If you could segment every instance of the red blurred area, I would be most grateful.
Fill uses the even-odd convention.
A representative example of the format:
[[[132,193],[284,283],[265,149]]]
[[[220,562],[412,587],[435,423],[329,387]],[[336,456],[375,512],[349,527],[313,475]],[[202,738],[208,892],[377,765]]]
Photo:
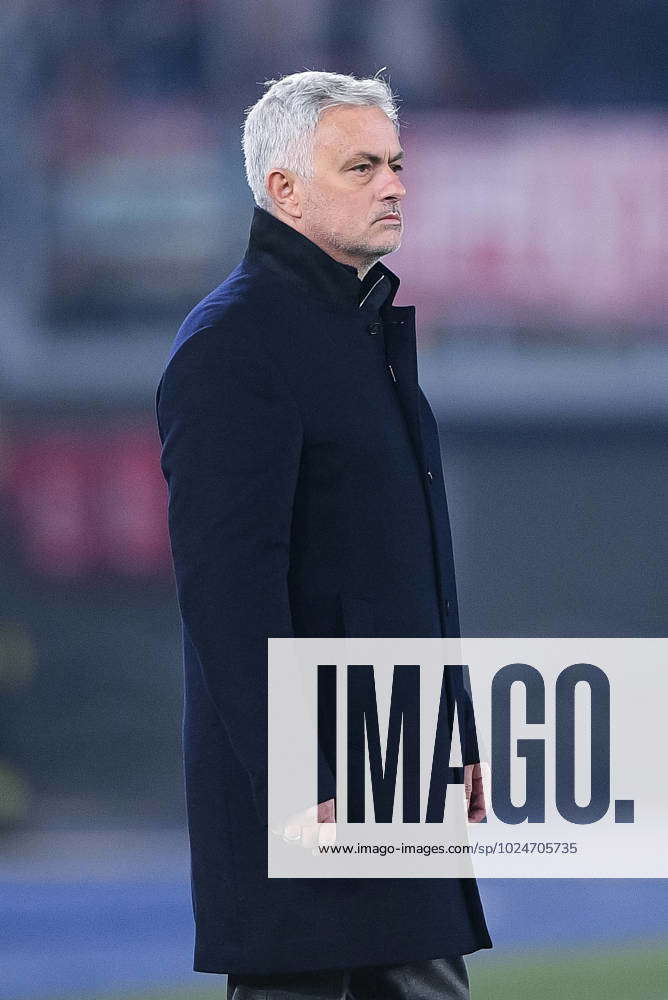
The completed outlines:
[[[28,435],[21,433],[6,443],[10,459],[5,484],[9,504],[8,521],[16,533],[15,546],[26,568],[53,577],[72,579],[116,574],[124,577],[151,578],[167,575],[171,568],[166,527],[166,491],[159,465],[159,443],[151,426],[111,427],[93,430],[41,429]]]

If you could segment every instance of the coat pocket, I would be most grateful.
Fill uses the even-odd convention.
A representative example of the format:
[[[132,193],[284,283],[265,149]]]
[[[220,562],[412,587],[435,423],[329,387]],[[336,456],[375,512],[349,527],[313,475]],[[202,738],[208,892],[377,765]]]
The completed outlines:
[[[363,638],[375,636],[375,627],[372,603],[367,600],[344,592],[339,595],[344,636]]]

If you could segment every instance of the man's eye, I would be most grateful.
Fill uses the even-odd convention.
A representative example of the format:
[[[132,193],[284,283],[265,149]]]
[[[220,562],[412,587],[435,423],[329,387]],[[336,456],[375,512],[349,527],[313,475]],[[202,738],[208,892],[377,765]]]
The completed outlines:
[[[392,169],[396,172],[401,171],[405,168],[400,164],[394,164]]]
[[[353,170],[358,171],[363,171],[369,169],[370,169],[370,164],[361,164],[352,168]]]

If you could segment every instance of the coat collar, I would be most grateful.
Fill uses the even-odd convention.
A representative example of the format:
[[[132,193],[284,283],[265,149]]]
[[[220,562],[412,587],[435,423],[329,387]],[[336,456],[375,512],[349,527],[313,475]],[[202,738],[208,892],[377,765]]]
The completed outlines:
[[[361,309],[372,313],[391,305],[401,280],[380,262],[376,262],[361,282],[354,267],[337,261],[305,236],[264,209],[255,205],[246,255],[249,260],[267,265],[287,279],[299,284],[306,295],[311,295],[332,305],[348,309]]]

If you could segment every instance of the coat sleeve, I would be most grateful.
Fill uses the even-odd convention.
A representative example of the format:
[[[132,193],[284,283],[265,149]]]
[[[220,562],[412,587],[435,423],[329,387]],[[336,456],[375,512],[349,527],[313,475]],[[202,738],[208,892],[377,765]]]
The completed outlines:
[[[302,444],[302,427],[297,405],[269,359],[241,352],[224,331],[211,328],[195,332],[172,356],[157,389],[157,415],[162,446],[161,467],[169,488],[168,522],[177,593],[183,623],[196,650],[206,689],[229,736],[234,751],[248,775],[259,820],[267,822],[267,638],[293,636],[288,589],[288,575],[292,511]]]

